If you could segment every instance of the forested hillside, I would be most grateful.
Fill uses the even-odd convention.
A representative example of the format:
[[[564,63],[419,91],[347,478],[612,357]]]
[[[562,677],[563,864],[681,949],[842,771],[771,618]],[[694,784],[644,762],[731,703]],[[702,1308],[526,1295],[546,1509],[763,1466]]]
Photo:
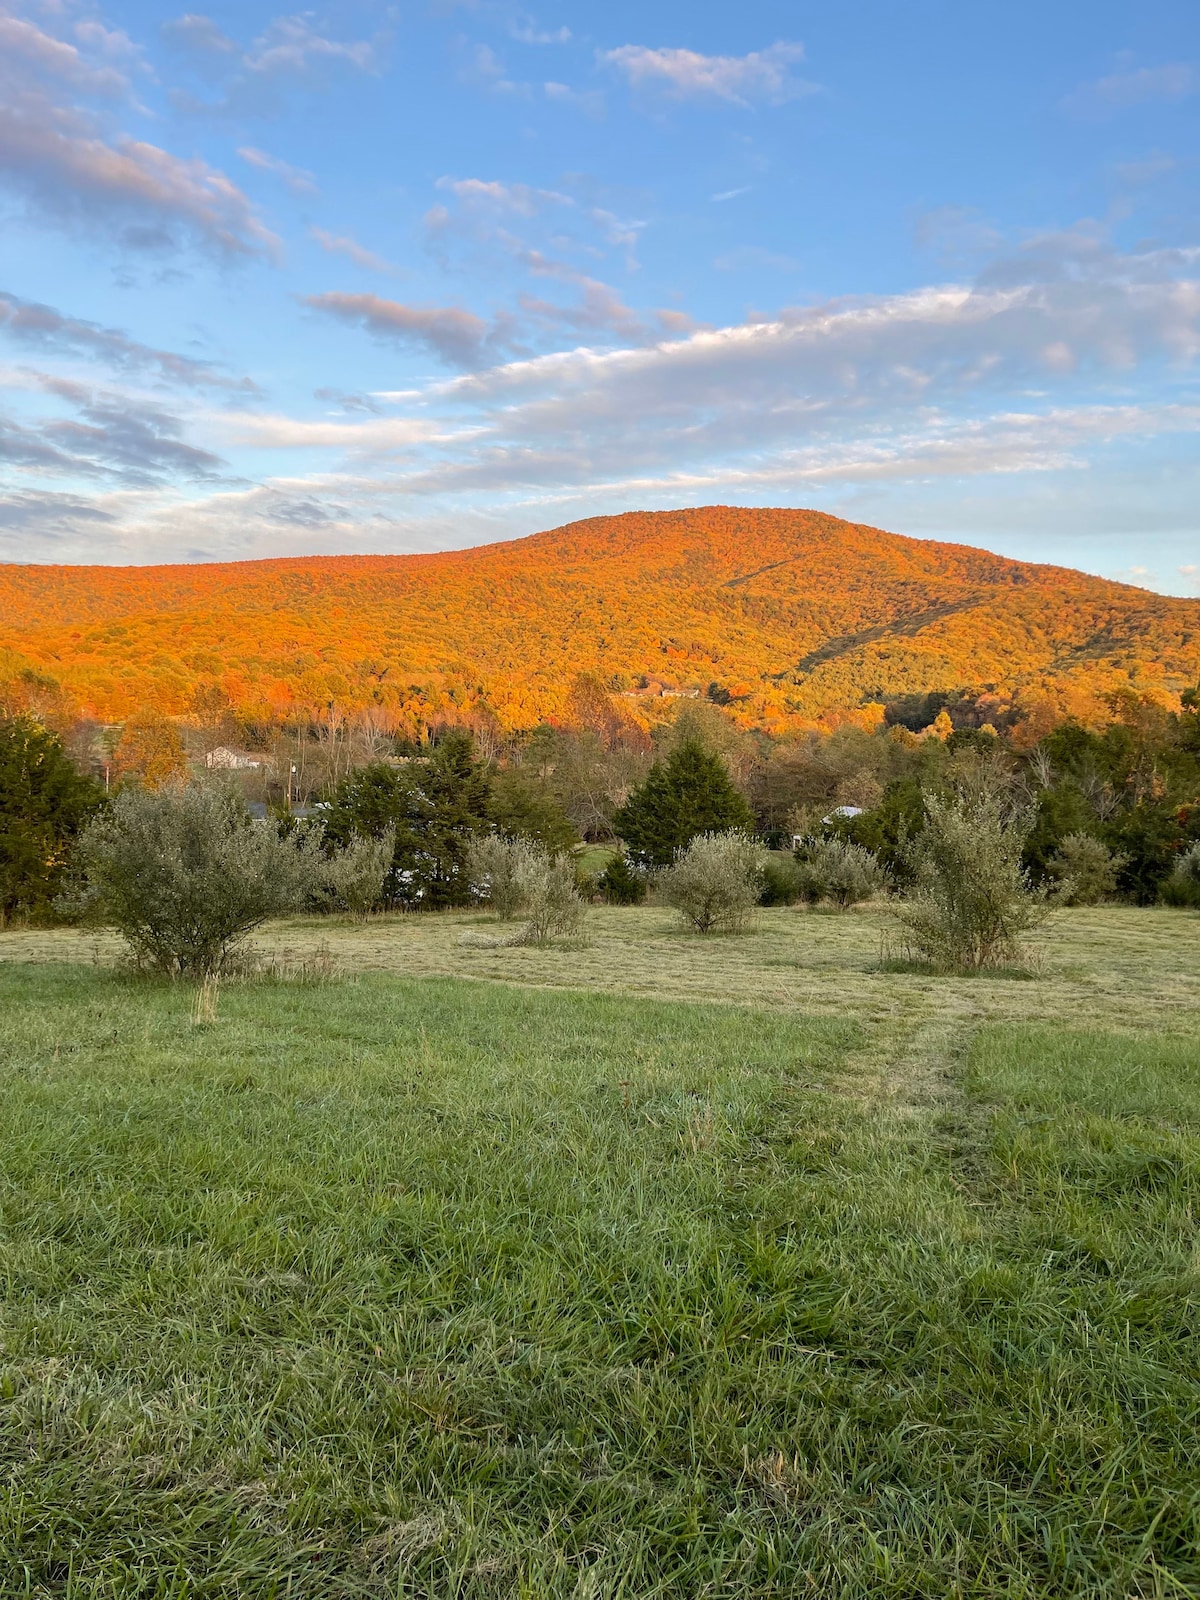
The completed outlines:
[[[776,731],[839,718],[906,695],[964,689],[1035,722],[1089,714],[1112,690],[1126,686],[1167,700],[1200,674],[1200,601],[1168,598],[1064,569],[1012,561],[972,548],[904,538],[813,511],[712,508],[594,518],[528,538],[476,549],[422,556],[314,557],[246,563],[133,568],[0,566],[0,686],[9,702],[48,700],[101,721],[121,720],[141,707],[185,717],[226,703],[244,719],[272,721],[373,707],[400,730],[419,732],[432,722],[492,715],[506,728],[526,727],[561,714],[578,674],[593,674],[634,709],[666,692],[708,695],[744,723]]]

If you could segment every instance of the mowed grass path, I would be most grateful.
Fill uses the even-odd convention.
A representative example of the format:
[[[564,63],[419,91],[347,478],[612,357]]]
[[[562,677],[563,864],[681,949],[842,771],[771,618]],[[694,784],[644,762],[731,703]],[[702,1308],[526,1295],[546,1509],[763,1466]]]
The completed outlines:
[[[260,983],[226,989],[215,1026],[194,1028],[187,989],[123,980],[101,968],[0,964],[0,1452],[0,1593],[6,1597],[329,1597],[1200,1596],[1200,1259],[1200,1047],[1186,1026],[1164,1035],[986,1020],[973,984],[917,993],[915,1029],[896,1031],[894,1008],[707,1005],[382,973],[315,986]],[[944,1091],[904,1102],[877,1091],[882,1064],[929,1059]]]

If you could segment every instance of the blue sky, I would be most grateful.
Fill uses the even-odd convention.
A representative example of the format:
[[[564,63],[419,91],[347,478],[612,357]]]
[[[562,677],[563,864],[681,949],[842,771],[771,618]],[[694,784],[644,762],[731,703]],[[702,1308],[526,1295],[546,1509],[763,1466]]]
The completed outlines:
[[[510,537],[599,512],[710,503],[812,506],[909,534],[955,539],[1186,594],[1200,590],[1200,7],[1182,0],[812,4],[672,4],[347,3],[291,13],[247,0],[191,12],[150,3],[0,0],[0,560],[132,562],[435,549]]]

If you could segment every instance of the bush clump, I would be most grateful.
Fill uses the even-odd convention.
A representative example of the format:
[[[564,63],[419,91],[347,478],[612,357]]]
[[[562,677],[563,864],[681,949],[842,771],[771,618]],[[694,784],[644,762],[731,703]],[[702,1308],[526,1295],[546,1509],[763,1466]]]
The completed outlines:
[[[1028,818],[1012,812],[1000,790],[983,788],[974,793],[926,797],[926,825],[907,852],[914,882],[909,897],[894,908],[914,954],[939,969],[971,971],[1014,964],[1022,958],[1021,936],[1042,922],[1048,909],[1045,895],[1033,889],[1021,865],[1022,850],[1029,830]]]
[[[525,909],[529,886],[530,873],[537,858],[545,854],[531,839],[505,837],[491,833],[472,839],[468,846],[467,860],[469,879],[473,892],[488,903],[500,921],[512,921]]]
[[[771,851],[764,860],[759,904],[766,907],[794,905],[801,896],[802,884],[800,868],[793,856]]]
[[[357,920],[365,921],[370,913],[381,901],[387,876],[391,869],[395,850],[395,828],[387,827],[379,837],[351,834],[343,847],[325,856],[321,868],[321,881],[318,885],[316,899],[320,910],[339,909],[347,912]]]
[[[765,851],[755,840],[740,832],[700,834],[678,853],[675,863],[664,874],[661,881],[664,897],[681,915],[686,925],[700,933],[741,930],[759,899],[763,885]]]
[[[867,900],[883,889],[886,883],[886,874],[876,855],[865,847],[842,838],[819,840],[808,848],[803,859],[796,863],[800,895],[810,904],[828,902],[843,910]]]
[[[563,854],[552,856],[543,851],[533,851],[522,869],[520,879],[523,892],[523,911],[528,920],[517,942],[542,946],[550,943],[556,938],[572,938],[581,931],[586,909],[578,889],[574,862],[570,856]]]
[[[1114,852],[1101,840],[1086,832],[1073,832],[1063,837],[1058,852],[1049,862],[1050,873],[1058,883],[1061,902],[1069,906],[1092,906],[1115,894],[1120,871],[1129,860],[1126,855]]]
[[[1177,907],[1191,907],[1200,908],[1200,842],[1192,847],[1178,858],[1170,875],[1164,882],[1161,893],[1164,903]]]
[[[117,794],[110,808],[92,820],[79,836],[76,858],[81,884],[66,908],[111,923],[127,941],[139,966],[175,977],[217,977],[228,969],[237,944],[269,917],[300,908],[322,885],[327,867],[317,832],[282,838],[274,827],[252,821],[239,795],[217,785],[193,782],[184,787],[149,790],[128,787]]]
[[[627,906],[642,904],[646,898],[648,886],[646,877],[634,868],[624,851],[613,855],[597,879],[597,889],[607,904]]]

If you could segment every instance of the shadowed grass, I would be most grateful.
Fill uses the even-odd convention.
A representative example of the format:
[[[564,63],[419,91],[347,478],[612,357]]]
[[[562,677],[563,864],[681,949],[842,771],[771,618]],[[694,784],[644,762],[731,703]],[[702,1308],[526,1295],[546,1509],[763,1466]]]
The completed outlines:
[[[619,1596],[1180,1596],[1200,1593],[1194,1235],[1199,1067],[1192,1043],[990,1025],[977,1033],[964,1074],[972,1099],[913,1121],[839,1097],[836,1085],[865,1032],[856,1020],[431,979],[227,987],[212,1026],[192,1026],[190,993],[72,968],[0,968],[2,1215],[0,1425],[6,1488],[0,1514],[0,1593],[72,1597]]]

